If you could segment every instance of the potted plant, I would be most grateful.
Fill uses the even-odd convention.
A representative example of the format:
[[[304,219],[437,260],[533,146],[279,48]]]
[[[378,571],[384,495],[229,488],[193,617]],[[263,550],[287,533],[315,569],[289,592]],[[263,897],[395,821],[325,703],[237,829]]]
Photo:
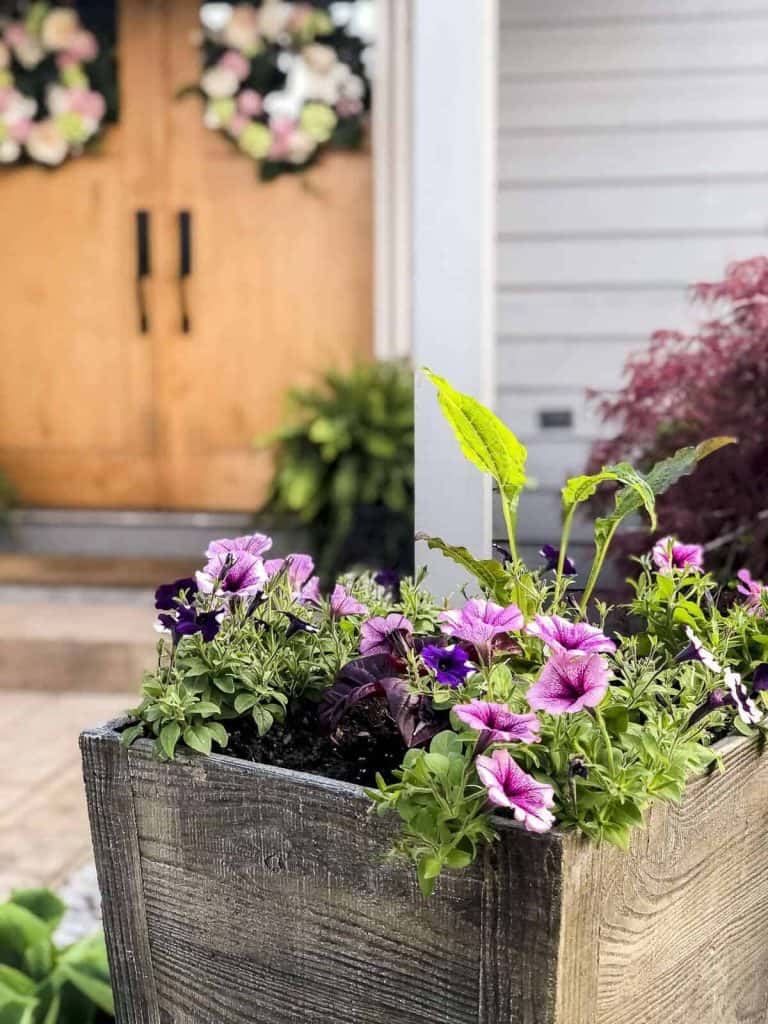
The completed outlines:
[[[503,565],[429,539],[476,578],[480,596],[438,606],[419,578],[388,593],[368,578],[347,578],[322,595],[308,555],[271,560],[263,535],[213,542],[199,574],[158,590],[159,628],[169,631],[131,717],[82,735],[85,775],[120,1022],[379,1024],[668,1024],[764,1021],[768,1003],[762,944],[768,916],[768,761],[759,757],[766,724],[768,590],[755,582],[721,593],[702,565],[700,549],[665,538],[643,560],[629,615],[597,601],[594,588],[611,539],[624,519],[643,509],[654,525],[656,497],[730,440],[721,437],[678,452],[643,475],[623,463],[568,481],[563,490],[564,527],[559,549],[547,548],[543,567],[528,569],[516,555],[514,525],[525,476],[525,448],[493,414],[434,375],[441,404],[468,458],[495,478],[505,505],[510,551]],[[574,511],[605,482],[619,483],[613,511],[595,524],[596,560],[581,589],[566,550]]]

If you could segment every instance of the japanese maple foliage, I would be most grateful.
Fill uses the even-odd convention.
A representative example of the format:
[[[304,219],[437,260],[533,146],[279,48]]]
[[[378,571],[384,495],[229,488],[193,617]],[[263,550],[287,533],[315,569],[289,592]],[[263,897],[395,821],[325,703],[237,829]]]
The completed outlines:
[[[674,534],[706,545],[709,563],[724,577],[730,576],[734,567],[745,563],[757,576],[768,574],[768,257],[761,256],[729,265],[723,281],[693,285],[692,294],[711,314],[692,334],[665,330],[654,333],[649,348],[630,357],[625,370],[626,382],[619,392],[598,397],[598,408],[606,421],[618,425],[618,433],[610,440],[594,444],[587,472],[595,472],[601,465],[626,459],[646,468],[683,446],[694,443],[703,436],[728,433],[739,441],[658,500],[659,532]],[[625,537],[625,551],[643,550],[647,541],[638,534]]]

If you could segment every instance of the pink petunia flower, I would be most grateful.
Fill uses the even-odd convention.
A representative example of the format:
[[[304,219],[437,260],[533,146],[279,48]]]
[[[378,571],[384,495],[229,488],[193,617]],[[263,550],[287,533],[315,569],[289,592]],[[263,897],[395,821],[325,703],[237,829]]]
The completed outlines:
[[[399,613],[391,613],[384,617],[374,617],[363,623],[361,629],[361,637],[359,647],[361,654],[365,655],[397,653],[397,644],[403,641],[407,642],[413,633],[413,625],[405,616]]]
[[[557,615],[547,616],[537,615],[534,622],[528,624],[525,630],[528,634],[540,638],[550,654],[568,652],[586,654],[605,652],[611,653],[616,650],[616,645],[597,628],[585,623],[573,623]]]
[[[669,575],[674,569],[685,569],[699,571],[703,568],[703,548],[699,545],[681,543],[671,536],[667,536],[658,541],[652,549],[652,558],[660,574]]]
[[[758,615],[764,615],[763,600],[764,595],[768,593],[768,589],[759,581],[753,579],[748,569],[744,568],[737,573],[737,577],[742,583],[737,586],[737,591],[747,599],[744,603],[746,609],[753,614]]]
[[[542,710],[554,715],[576,712],[599,705],[607,691],[609,683],[609,669],[604,659],[596,653],[586,655],[572,652],[560,652],[552,655],[541,671],[538,681],[529,688],[526,695],[529,705],[534,711]]]
[[[514,761],[506,749],[497,749],[491,757],[479,756],[475,761],[478,777],[487,790],[489,800],[492,804],[512,810],[516,820],[522,823],[527,830],[542,833],[550,830],[556,819],[550,810],[554,803],[554,791],[552,786],[540,782],[529,775]]]
[[[348,593],[345,587],[340,584],[336,584],[330,598],[330,609],[332,617],[339,618],[350,615],[367,614],[369,610],[367,606],[358,601]]]
[[[240,597],[253,596],[262,590],[267,580],[267,575],[262,557],[241,549],[240,551],[219,553],[210,558],[203,570],[196,573],[196,580],[201,593],[213,593],[227,597]]]
[[[471,599],[459,610],[450,610],[442,612],[439,617],[442,632],[473,645],[479,653],[489,657],[494,643],[499,636],[505,636],[511,632],[523,628],[524,618],[519,608],[513,604],[503,607],[487,600]]]
[[[262,98],[260,94],[252,89],[246,89],[241,91],[237,98],[237,108],[240,113],[248,117],[254,117],[260,114],[262,110]]]
[[[315,566],[314,561],[310,555],[302,553],[291,553],[284,559],[270,559],[265,562],[266,573],[270,578],[280,571],[287,562],[287,577],[291,588],[293,599],[300,603],[318,603],[320,599],[319,577],[313,575]]]
[[[478,700],[473,700],[469,703],[456,705],[454,709],[456,716],[466,725],[483,734],[488,734],[484,739],[484,746],[497,742],[515,742],[536,743],[540,741],[539,733],[540,723],[535,714],[517,714],[510,712],[506,705]]]
[[[262,533],[255,533],[251,535],[242,536],[231,539],[222,539],[211,541],[206,551],[206,556],[210,558],[220,554],[225,554],[229,552],[236,553],[240,551],[245,551],[253,555],[261,555],[270,549],[272,545],[272,539]]]

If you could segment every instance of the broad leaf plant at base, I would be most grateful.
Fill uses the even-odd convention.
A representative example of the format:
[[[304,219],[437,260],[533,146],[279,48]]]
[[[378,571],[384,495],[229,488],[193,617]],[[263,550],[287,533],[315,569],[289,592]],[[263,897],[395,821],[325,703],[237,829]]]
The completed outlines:
[[[656,498],[733,440],[722,436],[676,452],[643,474],[624,462],[567,481],[563,489],[563,528],[558,547],[545,545],[542,565],[531,569],[517,555],[515,523],[526,480],[526,448],[489,410],[428,371],[447,419],[467,459],[494,479],[504,503],[509,549],[503,563],[481,558],[438,538],[421,537],[476,578],[475,591],[439,607],[422,581],[348,576],[323,594],[309,555],[269,558],[270,539],[262,535],[213,542],[201,572],[158,590],[159,628],[168,633],[124,741],[153,736],[158,757],[172,758],[181,743],[204,754],[219,748],[241,756],[244,721],[259,736],[253,757],[269,759],[258,743],[308,748],[302,769],[329,774],[327,750],[338,759],[336,776],[365,781],[376,813],[398,815],[403,825],[391,855],[411,860],[426,897],[443,871],[465,868],[495,836],[494,817],[504,816],[537,833],[556,827],[626,848],[652,801],[679,801],[688,778],[718,762],[714,741],[733,731],[750,736],[765,731],[768,684],[768,589],[744,572],[723,591],[705,571],[702,549],[666,536],[643,558],[630,607],[613,610],[595,596],[608,548],[622,522],[640,513],[656,528]],[[595,553],[582,587],[566,548],[575,513],[605,483],[617,488],[612,510],[595,522]],[[325,742],[324,761],[308,751]]]

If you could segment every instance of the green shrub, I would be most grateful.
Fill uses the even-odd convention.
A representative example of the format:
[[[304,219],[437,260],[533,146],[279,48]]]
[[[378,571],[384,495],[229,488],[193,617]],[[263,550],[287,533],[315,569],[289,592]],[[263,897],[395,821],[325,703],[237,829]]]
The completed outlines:
[[[329,371],[318,388],[292,390],[289,394],[291,415],[288,423],[273,435],[256,443],[263,446],[277,442],[275,471],[268,499],[260,511],[280,526],[286,517],[307,527],[320,570],[329,577],[357,564],[410,571],[413,554],[413,497],[414,485],[413,448],[414,424],[412,371],[403,363],[362,364],[347,375]]]
[[[65,948],[56,948],[53,935],[66,909],[55,893],[45,889],[16,890],[7,902],[0,905],[0,1024],[100,1024],[115,1016],[104,939],[101,933],[79,941]]]

